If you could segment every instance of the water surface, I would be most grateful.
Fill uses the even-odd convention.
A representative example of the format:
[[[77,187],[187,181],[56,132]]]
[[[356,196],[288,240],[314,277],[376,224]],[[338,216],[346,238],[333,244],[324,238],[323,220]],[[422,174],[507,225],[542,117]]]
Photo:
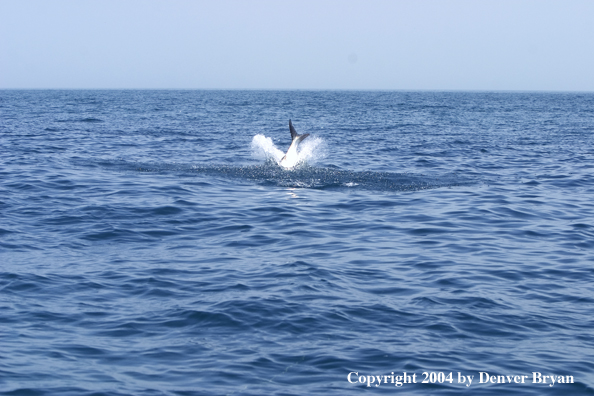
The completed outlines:
[[[594,94],[501,93],[208,91],[0,91],[0,394],[5,395],[304,395],[377,393],[515,395],[593,394],[594,300]],[[454,383],[367,386],[348,383],[347,374],[383,375],[407,371],[422,380],[421,372],[454,373]],[[575,384],[478,384],[480,371],[495,375],[572,375]],[[289,118],[299,132],[312,134],[302,144],[303,163],[293,171],[277,167],[274,156],[290,146]],[[476,376],[470,388],[457,383],[457,373]]]

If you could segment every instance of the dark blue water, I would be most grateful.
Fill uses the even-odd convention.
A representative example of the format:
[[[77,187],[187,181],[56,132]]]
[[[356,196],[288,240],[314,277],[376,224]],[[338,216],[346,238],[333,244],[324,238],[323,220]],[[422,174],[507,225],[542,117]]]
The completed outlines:
[[[594,394],[594,94],[377,92],[135,91],[0,91],[0,395],[279,395],[412,394],[549,395]],[[289,148],[289,117],[299,132],[312,134],[302,145],[304,162],[295,170],[284,170],[274,163],[275,154]],[[367,385],[368,375],[389,375],[416,374],[416,383]],[[528,376],[525,383],[481,384],[479,374]],[[533,383],[533,372],[555,376],[557,383]],[[470,388],[458,381],[458,375],[475,376]],[[424,384],[424,372],[436,374]]]

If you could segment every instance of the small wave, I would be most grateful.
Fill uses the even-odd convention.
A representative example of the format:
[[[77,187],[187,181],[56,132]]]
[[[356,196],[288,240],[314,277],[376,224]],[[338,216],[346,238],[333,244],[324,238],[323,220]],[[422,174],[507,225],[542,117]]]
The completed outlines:
[[[60,119],[56,120],[56,122],[63,123],[70,123],[74,122],[75,123],[79,122],[88,123],[100,123],[104,122],[103,120],[96,118],[90,117],[86,117],[88,118],[76,119]]]

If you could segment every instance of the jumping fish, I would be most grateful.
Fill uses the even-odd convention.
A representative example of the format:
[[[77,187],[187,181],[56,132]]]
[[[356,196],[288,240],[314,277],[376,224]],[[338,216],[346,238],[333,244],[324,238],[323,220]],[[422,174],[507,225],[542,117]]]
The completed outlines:
[[[292,124],[291,120],[289,120],[289,127],[292,139],[292,142],[284,157],[283,157],[279,163],[279,165],[286,169],[292,168],[296,165],[299,160],[297,150],[299,143],[310,135],[308,133],[299,135],[296,131]]]

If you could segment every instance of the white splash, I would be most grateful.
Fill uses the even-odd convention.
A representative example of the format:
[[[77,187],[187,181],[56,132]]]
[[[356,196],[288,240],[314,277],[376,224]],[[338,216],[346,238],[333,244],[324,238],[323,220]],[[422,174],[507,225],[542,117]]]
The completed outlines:
[[[251,143],[252,155],[257,158],[266,160],[273,159],[278,165],[286,153],[277,148],[270,137],[265,137],[262,133],[254,136]],[[325,147],[323,139],[309,136],[299,146],[297,165],[304,163],[312,163],[325,157]]]
[[[266,160],[271,159],[277,163],[284,157],[284,153],[276,147],[270,137],[265,137],[262,133],[254,136],[251,143],[252,155],[257,158]]]

